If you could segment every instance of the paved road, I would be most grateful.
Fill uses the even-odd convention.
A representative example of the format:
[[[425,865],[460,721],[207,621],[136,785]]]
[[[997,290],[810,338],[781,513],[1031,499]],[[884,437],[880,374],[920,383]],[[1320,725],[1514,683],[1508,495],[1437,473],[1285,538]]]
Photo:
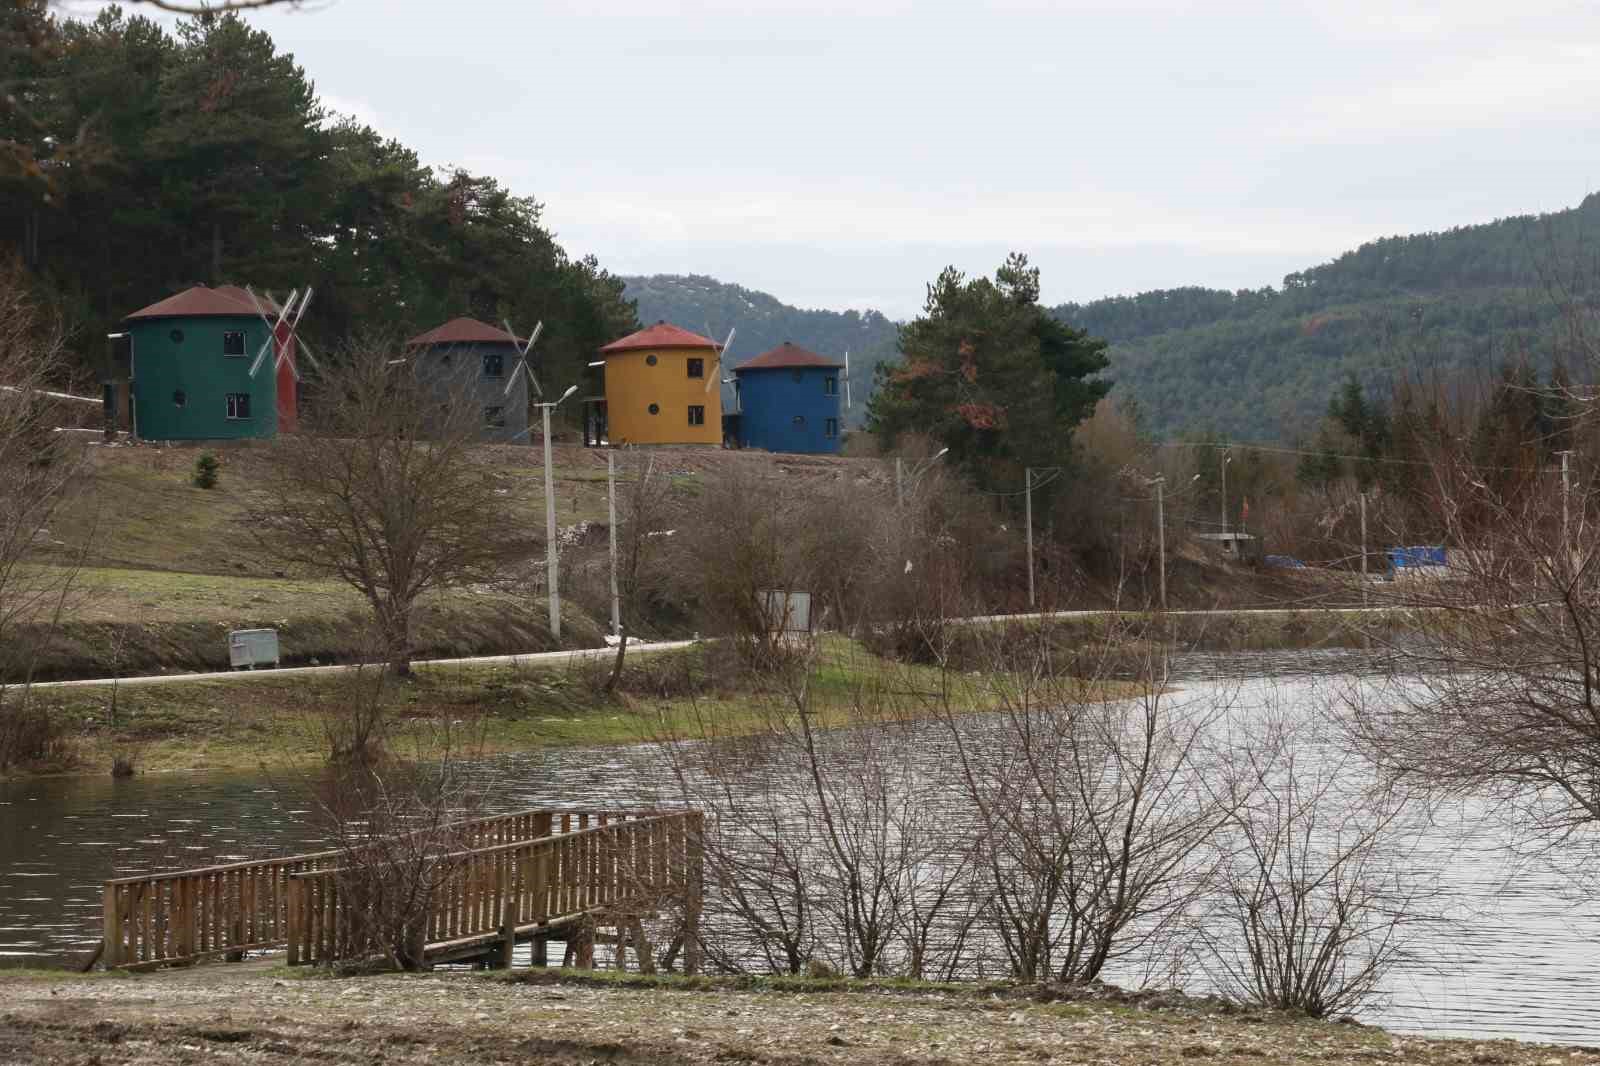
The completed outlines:
[[[1285,614],[1349,614],[1372,613],[1409,609],[1388,605],[1357,607],[1322,607],[1318,606],[1171,610],[1164,613],[1170,616],[1239,616]],[[1053,619],[1078,619],[1112,615],[1149,615],[1158,613],[1154,610],[1125,610],[1090,609],[1030,613],[971,616],[951,621],[972,624],[1005,623]]]
[[[243,670],[200,673],[132,676],[116,680],[121,687],[211,680],[224,681],[266,676],[316,675],[350,671],[361,668],[354,665],[331,665],[327,666],[293,667],[256,671]],[[577,649],[552,652],[427,660],[417,660],[413,666],[421,667],[478,664],[525,664],[558,663],[577,658],[604,658],[614,654],[614,647],[592,649]],[[1118,613],[1149,613],[1097,610],[1072,610],[1066,611],[970,616],[959,621],[968,624],[1000,624],[1050,619],[1087,618]],[[1377,612],[1393,609],[1388,607],[1344,607],[1340,608],[1281,608],[1182,610],[1167,612],[1176,616],[1218,616],[1304,612],[1311,613],[1352,613]],[[630,644],[629,654],[649,654],[692,647],[694,640]],[[112,678],[36,683],[35,688],[108,685]]]
[[[331,665],[269,669],[256,671],[246,670],[200,673],[134,676],[115,679],[118,686],[132,686],[207,681],[247,680],[253,678],[330,674],[360,669],[359,665]],[[614,656],[615,648],[603,648],[565,650],[552,652],[426,660],[416,660],[413,665],[420,668],[475,664],[532,664],[565,662],[575,658],[601,658]],[[628,655],[657,653],[691,647],[695,641],[673,641],[652,643],[629,643]],[[114,679],[84,679],[67,681],[36,683],[33,688],[47,688],[108,685]]]

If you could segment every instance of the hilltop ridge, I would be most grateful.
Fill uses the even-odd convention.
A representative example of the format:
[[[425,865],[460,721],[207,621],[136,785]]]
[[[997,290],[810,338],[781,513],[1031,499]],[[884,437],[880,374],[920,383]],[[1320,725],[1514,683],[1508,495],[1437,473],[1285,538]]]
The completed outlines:
[[[1503,360],[1529,357],[1543,369],[1559,358],[1574,368],[1583,354],[1561,347],[1562,299],[1589,300],[1600,288],[1600,280],[1585,264],[1583,249],[1600,221],[1600,196],[1591,195],[1574,208],[1369,241],[1326,262],[1287,275],[1280,285],[1234,291],[1188,286],[1055,305],[1053,315],[1110,342],[1112,398],[1135,402],[1146,431],[1161,438],[1188,431],[1211,431],[1238,439],[1294,441],[1320,418],[1335,387],[1350,373],[1382,396],[1397,373],[1422,370],[1452,374],[1490,372]],[[851,350],[856,424],[862,421],[875,365],[896,358],[897,324],[877,311],[798,309],[768,294],[702,275],[661,275],[624,278],[642,321],[663,318],[720,335],[737,326],[732,366],[788,339],[834,354]]]

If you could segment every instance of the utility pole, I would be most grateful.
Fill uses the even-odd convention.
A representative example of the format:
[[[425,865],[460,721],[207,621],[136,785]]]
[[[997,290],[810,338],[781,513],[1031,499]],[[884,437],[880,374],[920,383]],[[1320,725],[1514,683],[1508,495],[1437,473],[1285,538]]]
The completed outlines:
[[[547,576],[549,603],[549,620],[552,637],[559,645],[560,635],[560,611],[558,586],[557,537],[551,444],[551,404],[541,404],[543,427],[544,473],[544,486],[547,532]]]
[[[1368,583],[1367,576],[1368,572],[1367,549],[1367,493],[1363,491],[1360,496],[1361,570],[1362,594],[1363,607],[1367,606],[1368,600]]]
[[[560,637],[560,610],[558,584],[558,552],[553,481],[553,461],[551,447],[551,410],[578,390],[575,384],[569,387],[558,400],[538,404],[542,413],[544,461],[544,486],[547,532],[547,576],[549,600],[549,618],[552,637],[559,643]]]
[[[1158,531],[1159,591],[1161,608],[1164,612],[1167,608],[1167,583],[1164,523],[1164,476],[1157,476],[1154,480],[1156,492]]]
[[[1033,526],[1031,496],[1032,468],[1025,468],[1025,502],[1026,548],[1028,584],[1028,601],[1030,609],[1035,608],[1035,583],[1033,549]]]
[[[620,637],[620,612],[617,573],[617,559],[615,487],[614,451],[607,449],[608,469],[608,545],[610,569],[611,619],[613,635]]]
[[[1224,448],[1220,458],[1221,488],[1221,508],[1222,530],[1224,534],[1230,532],[1230,528],[1226,482],[1226,469],[1231,460],[1231,454]]]
[[[1564,568],[1572,564],[1572,553],[1570,548],[1569,531],[1570,457],[1572,453],[1570,449],[1561,451],[1562,499],[1562,528],[1561,549],[1564,554],[1563,563]]]
[[[895,483],[897,507],[904,507],[903,479],[903,463],[901,457],[895,457]]]

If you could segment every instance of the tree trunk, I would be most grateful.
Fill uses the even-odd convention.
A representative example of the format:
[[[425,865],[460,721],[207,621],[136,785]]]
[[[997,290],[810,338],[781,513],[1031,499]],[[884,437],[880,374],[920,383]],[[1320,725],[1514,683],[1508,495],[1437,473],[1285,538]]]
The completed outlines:
[[[409,608],[390,605],[385,612],[386,617],[384,628],[388,673],[395,677],[408,678],[412,676]]]
[[[608,698],[613,695],[621,679],[624,663],[627,640],[626,626],[619,626],[618,635],[619,639],[617,654],[611,674],[604,688],[604,693]]]

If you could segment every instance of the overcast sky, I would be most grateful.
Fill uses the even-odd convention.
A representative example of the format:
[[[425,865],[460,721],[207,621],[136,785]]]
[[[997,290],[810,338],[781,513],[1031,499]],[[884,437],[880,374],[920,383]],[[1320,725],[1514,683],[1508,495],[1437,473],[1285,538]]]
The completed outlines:
[[[1075,2],[834,3],[540,2],[536,0],[313,0],[304,9],[250,15],[305,67],[329,107],[355,115],[439,165],[463,165],[540,199],[564,246],[621,273],[705,273],[808,307],[875,307],[899,318],[919,310],[925,284],[946,264],[990,274],[1008,249],[1025,250],[1041,268],[1049,303],[1177,285],[1262,286],[1377,236],[1430,230],[1573,205],[1593,187],[1600,94],[1600,19],[1591,0],[1261,3]]]

